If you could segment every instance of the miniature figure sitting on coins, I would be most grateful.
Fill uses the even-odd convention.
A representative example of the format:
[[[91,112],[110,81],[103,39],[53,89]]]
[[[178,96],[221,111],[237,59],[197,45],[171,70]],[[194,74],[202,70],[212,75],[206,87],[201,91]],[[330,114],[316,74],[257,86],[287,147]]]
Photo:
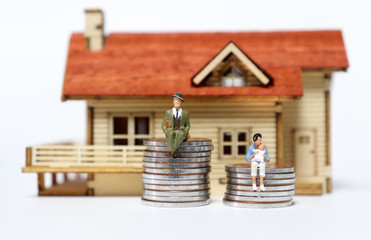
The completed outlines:
[[[253,185],[253,191],[257,190],[256,183],[257,173],[257,169],[259,166],[260,183],[260,187],[261,191],[265,191],[264,183],[263,182],[265,175],[265,166],[266,166],[265,162],[269,162],[270,158],[268,154],[268,150],[264,144],[262,144],[262,136],[260,133],[256,133],[253,137],[254,144],[251,145],[246,155],[246,160],[251,163],[251,173]]]
[[[162,123],[162,129],[166,136],[168,144],[168,152],[170,153],[167,155],[173,159],[174,153],[181,143],[185,140],[189,138],[190,123],[189,119],[189,115],[187,111],[181,108],[181,105],[184,100],[181,93],[177,93],[172,96],[173,102],[174,107],[166,111],[165,116]]]

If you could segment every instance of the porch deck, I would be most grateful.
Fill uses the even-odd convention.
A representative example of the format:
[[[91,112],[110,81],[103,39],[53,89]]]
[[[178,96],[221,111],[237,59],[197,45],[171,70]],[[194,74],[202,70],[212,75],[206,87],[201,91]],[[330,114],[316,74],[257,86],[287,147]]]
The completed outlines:
[[[38,146],[28,147],[26,150],[26,166],[22,168],[22,172],[32,172],[41,173],[50,172],[54,173],[58,172],[93,173],[138,173],[142,171],[142,160],[145,147],[143,146],[90,146],[60,145],[47,145],[43,146]]]
[[[52,145],[45,145],[43,146],[35,146],[26,148],[26,166],[22,168],[22,172],[30,172],[37,173],[38,179],[38,193],[40,196],[63,195],[94,195],[94,189],[90,189],[88,181],[94,178],[93,174],[100,173],[133,173],[140,174],[142,171],[142,161],[145,146],[100,146]],[[52,173],[52,185],[46,188],[45,174]],[[72,179],[68,178],[67,173],[76,173],[78,178]],[[63,182],[57,182],[56,179],[57,174],[63,174]],[[80,178],[80,173],[88,173],[88,179]]]

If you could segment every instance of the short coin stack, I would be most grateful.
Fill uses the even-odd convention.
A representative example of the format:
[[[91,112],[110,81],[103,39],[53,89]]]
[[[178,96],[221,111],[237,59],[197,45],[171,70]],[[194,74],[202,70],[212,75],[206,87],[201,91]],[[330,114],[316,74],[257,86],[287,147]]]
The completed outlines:
[[[258,173],[257,178],[257,183],[258,191],[253,191],[252,186],[252,181],[250,164],[235,164],[226,166],[227,178],[227,189],[223,201],[225,205],[233,207],[256,208],[269,208],[286,207],[292,205],[293,199],[295,192],[295,175],[293,167],[281,166],[271,164],[267,164],[265,173],[266,173],[264,180],[265,191],[260,191],[260,177]]]
[[[143,189],[142,204],[157,207],[193,207],[205,205],[209,203],[210,192],[209,179],[211,151],[214,149],[210,139],[201,139],[191,138],[181,144],[175,153],[173,158],[169,158],[167,152],[168,148],[166,139],[153,139],[145,140],[143,144],[147,147],[144,154],[143,164],[144,170],[142,175]]]

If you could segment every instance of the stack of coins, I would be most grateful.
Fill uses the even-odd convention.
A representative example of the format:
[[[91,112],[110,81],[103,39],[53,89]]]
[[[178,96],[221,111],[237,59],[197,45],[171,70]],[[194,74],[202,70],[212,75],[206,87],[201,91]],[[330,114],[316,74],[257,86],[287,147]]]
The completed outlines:
[[[191,138],[181,144],[175,152],[173,157],[168,157],[167,139],[151,139],[143,141],[146,148],[144,155],[143,164],[144,170],[142,175],[143,189],[142,204],[157,207],[193,207],[205,205],[209,204],[210,190],[209,179],[211,152],[214,149],[210,139],[199,139]]]
[[[258,190],[254,191],[252,187],[252,181],[250,164],[235,164],[226,166],[227,178],[227,188],[223,201],[225,205],[234,207],[257,208],[274,208],[291,206],[295,192],[295,175],[293,167],[281,166],[270,164],[266,164],[265,176],[264,181],[265,191],[260,191],[260,176],[258,170],[257,181],[257,186]]]

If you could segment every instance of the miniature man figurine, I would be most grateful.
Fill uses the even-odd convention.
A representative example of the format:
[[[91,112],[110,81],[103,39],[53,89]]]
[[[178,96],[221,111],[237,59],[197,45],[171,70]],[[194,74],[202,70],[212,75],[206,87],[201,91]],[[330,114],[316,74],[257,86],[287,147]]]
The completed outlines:
[[[265,162],[269,162],[270,158],[268,154],[268,150],[264,144],[262,144],[262,136],[260,133],[256,133],[253,137],[254,144],[250,145],[249,147],[246,156],[246,160],[251,163],[251,173],[253,185],[253,190],[256,191],[257,189],[256,185],[257,171],[258,166],[260,170],[260,187],[261,191],[265,191],[264,183],[263,182],[265,175]],[[259,155],[261,155],[263,161],[259,160]],[[264,146],[259,146],[262,145]]]
[[[184,100],[181,93],[177,93],[172,96],[174,107],[166,111],[165,116],[162,123],[162,129],[166,136],[167,137],[169,157],[173,157],[173,155],[176,150],[183,141],[189,138],[190,123],[188,111],[181,108],[181,104]]]

